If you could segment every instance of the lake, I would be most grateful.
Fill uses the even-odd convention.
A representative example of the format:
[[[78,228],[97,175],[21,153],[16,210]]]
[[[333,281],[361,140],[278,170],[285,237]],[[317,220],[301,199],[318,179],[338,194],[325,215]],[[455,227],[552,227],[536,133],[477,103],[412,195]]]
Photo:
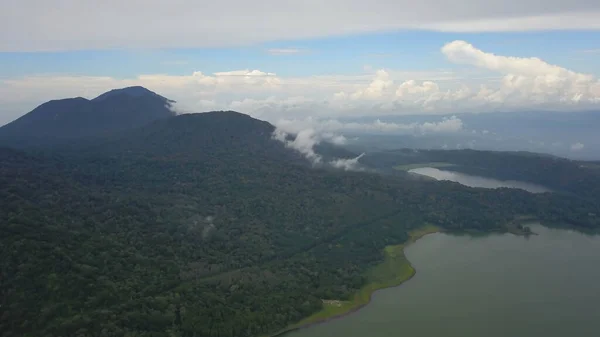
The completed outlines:
[[[408,172],[427,176],[439,180],[444,180],[456,182],[469,187],[494,188],[506,187],[511,188],[519,188],[534,193],[538,193],[549,192],[550,190],[542,186],[526,182],[509,180],[510,181],[505,181],[489,178],[479,176],[475,176],[456,172],[448,171],[430,167],[423,167],[409,170]]]
[[[600,236],[590,236],[567,230],[550,229],[536,225],[531,228],[541,235],[525,237],[508,234],[498,234],[478,237],[449,235],[440,233],[428,235],[408,247],[405,253],[417,271],[415,277],[398,287],[385,289],[375,293],[369,305],[347,316],[287,334],[286,337],[394,337],[399,336],[426,337],[555,337],[600,336]]]

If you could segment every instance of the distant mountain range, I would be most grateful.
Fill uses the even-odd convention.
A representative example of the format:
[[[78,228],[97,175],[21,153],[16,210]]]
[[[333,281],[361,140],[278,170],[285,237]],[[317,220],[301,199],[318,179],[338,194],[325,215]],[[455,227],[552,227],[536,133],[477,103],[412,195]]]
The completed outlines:
[[[47,145],[72,141],[77,138],[101,136],[133,128],[142,126],[156,120],[174,116],[174,112],[170,109],[170,105],[175,102],[140,86],[112,90],[90,100],[81,97],[48,101],[16,120],[0,128],[0,144],[8,144],[13,146]]]

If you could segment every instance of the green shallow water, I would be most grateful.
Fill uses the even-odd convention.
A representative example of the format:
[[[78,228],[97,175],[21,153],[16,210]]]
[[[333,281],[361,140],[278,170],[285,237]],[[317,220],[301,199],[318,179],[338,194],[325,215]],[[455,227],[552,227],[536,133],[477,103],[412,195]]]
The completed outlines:
[[[374,294],[372,302],[361,310],[344,317],[287,334],[286,337],[389,337],[396,336],[429,337],[553,337],[600,336],[600,236],[591,236],[571,231],[534,226],[533,230],[541,235],[526,238],[507,234],[476,237],[447,235],[439,233],[426,236],[407,248],[404,252],[418,272],[413,278],[399,287],[382,290]]]

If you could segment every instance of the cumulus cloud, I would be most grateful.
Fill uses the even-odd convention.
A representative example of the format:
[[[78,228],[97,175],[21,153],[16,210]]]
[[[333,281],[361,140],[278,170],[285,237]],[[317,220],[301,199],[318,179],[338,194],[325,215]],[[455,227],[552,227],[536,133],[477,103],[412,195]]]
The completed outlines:
[[[279,41],[401,29],[420,29],[450,31],[509,31],[561,29],[599,29],[598,16],[600,12],[600,3],[587,0],[547,0],[542,5],[536,0],[510,0],[493,2],[477,0],[422,0],[417,3],[407,0],[388,1],[384,0],[363,1],[355,0],[309,0],[298,2],[289,2],[274,0],[258,0],[250,2],[238,0],[205,1],[183,0],[166,1],[160,0],[106,0],[102,1],[82,0],[63,0],[58,3],[42,0],[0,1],[0,51],[22,51],[127,48],[183,48],[248,45],[268,41]]]
[[[404,97],[412,97],[415,95],[419,95],[421,96],[427,94],[439,92],[439,87],[436,83],[429,81],[425,81],[419,84],[414,80],[411,80],[403,82],[396,91],[396,96],[401,98]]]
[[[388,91],[390,90],[394,83],[390,77],[389,73],[382,69],[376,71],[374,78],[371,82],[366,88],[362,88],[349,95],[344,92],[336,93],[333,97],[340,98],[349,98],[354,100],[363,99],[380,99],[385,96]]]
[[[579,151],[583,150],[585,146],[584,145],[583,143],[578,142],[573,144],[572,144],[570,148],[572,152],[573,151]]]
[[[440,50],[452,63],[465,64],[490,72],[497,73],[500,78],[475,86],[464,83],[455,83],[451,86],[442,87],[441,83],[433,80],[421,80],[410,79],[400,83],[391,78],[387,70],[378,70],[370,83],[350,93],[344,91],[336,93],[333,98],[337,108],[347,109],[358,106],[354,101],[377,101],[378,110],[403,111],[414,109],[420,112],[434,111],[441,112],[449,112],[458,110],[479,111],[503,109],[518,109],[536,107],[556,109],[561,107],[565,109],[584,108],[600,103],[600,82],[592,75],[579,73],[559,66],[550,64],[536,57],[514,57],[497,55],[483,51],[464,41],[457,40],[446,44]],[[390,95],[391,90],[395,90],[395,95]]]
[[[586,102],[595,103],[600,102],[600,84],[594,76],[575,72],[546,62],[536,57],[525,58],[501,56],[479,50],[472,45],[464,41],[454,41],[443,46],[441,50],[450,61],[463,64],[467,64],[499,73],[503,75],[500,88],[493,90],[484,87],[475,98],[492,102],[508,103],[512,102],[547,103],[555,102],[570,103]]]

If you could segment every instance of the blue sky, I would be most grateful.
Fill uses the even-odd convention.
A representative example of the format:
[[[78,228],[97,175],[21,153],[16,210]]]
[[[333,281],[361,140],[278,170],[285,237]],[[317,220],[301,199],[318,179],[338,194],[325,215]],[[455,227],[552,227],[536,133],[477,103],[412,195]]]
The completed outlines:
[[[402,31],[387,33],[355,34],[347,36],[289,41],[278,41],[249,46],[221,48],[165,49],[124,49],[47,52],[0,52],[0,78],[16,77],[25,75],[62,74],[115,77],[122,78],[134,77],[140,74],[161,74],[184,75],[196,71],[211,73],[236,69],[259,69],[283,76],[302,76],[332,74],[353,74],[362,72],[364,66],[369,65],[376,68],[423,70],[456,68],[439,51],[445,43],[455,40],[465,40],[481,49],[497,54],[524,57],[537,56],[552,64],[556,64],[574,71],[600,75],[600,34],[595,31],[568,31],[501,33],[451,33],[420,31]],[[269,49],[289,49],[293,48],[300,49],[301,53],[289,55],[271,55]]]

